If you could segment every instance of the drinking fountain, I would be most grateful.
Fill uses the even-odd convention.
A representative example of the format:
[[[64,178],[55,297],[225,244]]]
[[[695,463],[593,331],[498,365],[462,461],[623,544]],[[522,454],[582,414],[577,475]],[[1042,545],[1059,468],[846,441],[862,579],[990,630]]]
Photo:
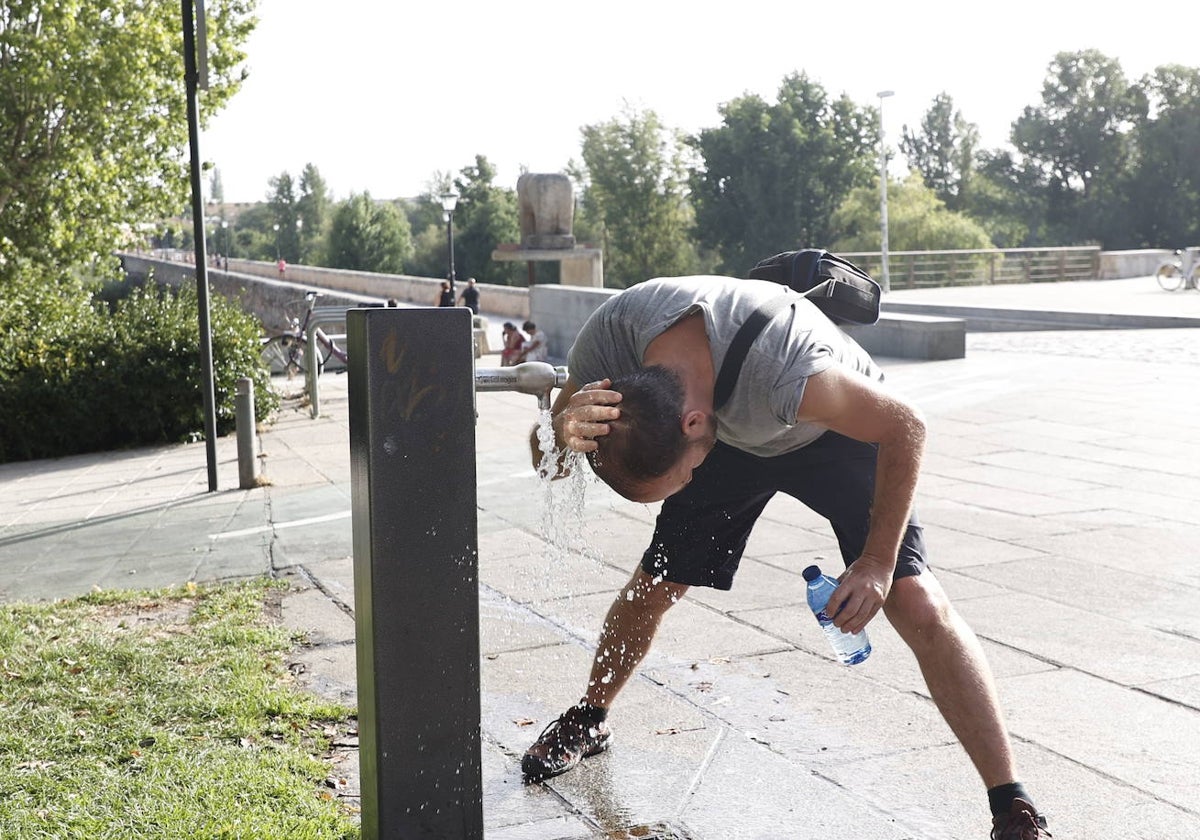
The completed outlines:
[[[499,368],[475,368],[471,311],[463,307],[350,309],[346,316],[347,331],[353,563],[362,809],[361,836],[366,840],[419,837],[483,840],[481,748],[477,488],[475,425],[477,392],[513,391],[536,396],[540,411],[550,409],[553,388],[564,386],[568,371],[540,361]],[[514,434],[513,446],[525,446],[525,434]]]

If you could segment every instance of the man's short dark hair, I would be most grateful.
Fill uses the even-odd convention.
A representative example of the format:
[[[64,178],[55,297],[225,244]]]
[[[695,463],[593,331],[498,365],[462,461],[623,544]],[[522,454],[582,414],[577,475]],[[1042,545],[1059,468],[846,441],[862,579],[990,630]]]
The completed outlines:
[[[662,366],[650,366],[612,380],[610,388],[622,394],[619,419],[608,422],[609,433],[596,438],[598,448],[587,456],[592,468],[603,481],[624,497],[633,498],[642,486],[668,472],[682,458],[688,443],[682,428],[684,386],[678,374]]]

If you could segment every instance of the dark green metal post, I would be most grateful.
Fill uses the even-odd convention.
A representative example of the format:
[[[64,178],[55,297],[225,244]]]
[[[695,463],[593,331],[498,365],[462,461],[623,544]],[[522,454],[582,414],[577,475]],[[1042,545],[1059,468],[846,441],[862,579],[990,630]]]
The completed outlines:
[[[477,504],[472,319],[467,308],[353,309],[347,315],[353,546],[363,839],[435,838],[483,840],[481,767]]]

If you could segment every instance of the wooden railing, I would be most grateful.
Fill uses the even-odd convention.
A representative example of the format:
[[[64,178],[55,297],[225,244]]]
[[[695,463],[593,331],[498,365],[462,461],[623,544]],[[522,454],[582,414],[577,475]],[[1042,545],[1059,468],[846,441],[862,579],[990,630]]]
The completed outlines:
[[[1073,247],[934,251],[901,251],[889,253],[889,276],[891,289],[901,289],[950,286],[1042,282],[1096,279],[1099,275],[1100,249],[1097,245]],[[865,270],[878,281],[882,282],[881,254],[877,252],[857,252],[840,254]]]

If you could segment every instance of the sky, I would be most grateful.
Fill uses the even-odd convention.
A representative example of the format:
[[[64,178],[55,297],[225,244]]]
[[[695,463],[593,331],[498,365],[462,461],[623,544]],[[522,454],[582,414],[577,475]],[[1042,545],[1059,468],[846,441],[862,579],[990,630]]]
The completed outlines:
[[[896,149],[902,126],[916,127],[938,93],[948,93],[963,116],[978,126],[984,147],[1006,146],[1010,126],[1026,105],[1038,105],[1050,62],[1058,52],[1094,49],[1118,60],[1131,82],[1166,62],[1200,66],[1189,31],[1196,21],[1193,0],[1145,0],[1132,4],[1016,0],[978,5],[938,0],[797,2],[742,0],[726,3],[667,0],[606,0],[594,3],[529,0],[259,0],[258,27],[246,44],[248,79],[229,105],[213,119],[201,139],[201,156],[219,169],[226,202],[265,201],[269,177],[315,164],[336,200],[366,191],[379,200],[425,193],[438,173],[457,173],[483,154],[497,169],[496,185],[514,187],[521,171],[558,172],[580,157],[581,128],[618,118],[626,107],[654,110],[665,125],[689,133],[720,125],[719,105],[753,92],[772,102],[784,76],[803,71],[833,98],[844,94],[861,105],[879,106],[878,91],[895,91],[883,102],[886,142]]]

